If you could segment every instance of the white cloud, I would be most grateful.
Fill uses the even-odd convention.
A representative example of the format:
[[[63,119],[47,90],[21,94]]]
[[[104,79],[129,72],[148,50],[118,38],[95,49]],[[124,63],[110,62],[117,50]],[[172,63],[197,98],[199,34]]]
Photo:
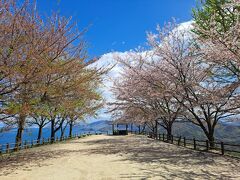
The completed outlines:
[[[110,71],[109,71],[107,75],[105,75],[103,83],[103,88],[102,86],[101,90],[103,93],[104,98],[108,101],[106,102],[111,102],[113,98],[113,94],[112,94],[111,90],[113,83],[113,81],[119,77],[122,69],[118,62],[117,64],[116,57],[120,56],[121,57],[127,56],[127,52],[111,52],[113,53],[109,53],[102,55],[102,56],[97,63],[97,67],[112,67]]]
[[[189,31],[192,29],[193,29],[193,25],[194,21],[188,21],[183,23],[182,23],[178,26],[178,30],[183,30],[186,31],[184,30]]]
[[[100,58],[100,59],[93,65],[98,68],[105,67],[112,67],[110,71],[104,76],[103,84],[100,90],[103,96],[106,101],[106,103],[113,102],[114,100],[114,96],[112,92],[111,93],[111,89],[113,85],[113,81],[119,78],[122,69],[119,63],[117,63],[116,58],[117,57],[123,57],[127,56],[128,52],[111,52],[103,55]],[[111,118],[111,114],[105,112],[109,111],[108,110],[106,105],[105,107],[100,110],[99,110],[97,119],[95,120],[110,120]],[[95,121],[94,117],[93,119],[92,117],[91,121]]]

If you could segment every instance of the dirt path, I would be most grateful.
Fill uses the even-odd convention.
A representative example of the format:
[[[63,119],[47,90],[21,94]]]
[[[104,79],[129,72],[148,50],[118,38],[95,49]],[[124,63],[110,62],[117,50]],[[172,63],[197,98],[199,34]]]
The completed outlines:
[[[82,139],[75,140],[64,143],[44,146],[37,148],[22,151],[19,153],[0,160],[0,180],[10,179],[17,180],[17,179],[36,180],[40,179],[63,180],[75,179],[80,180],[102,179],[106,180],[111,179],[196,179],[240,179],[240,160],[213,154],[194,151],[173,145],[155,141],[142,136],[132,136],[118,137],[99,135],[101,136],[92,136]]]

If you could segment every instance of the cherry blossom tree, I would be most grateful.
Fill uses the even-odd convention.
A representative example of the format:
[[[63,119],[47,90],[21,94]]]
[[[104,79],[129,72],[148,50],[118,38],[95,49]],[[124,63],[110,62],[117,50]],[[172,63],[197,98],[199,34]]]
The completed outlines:
[[[167,23],[163,28],[157,27],[157,33],[148,33],[148,42],[151,47],[151,51],[147,52],[130,52],[128,56],[124,58],[118,57],[117,60],[124,65],[122,77],[115,85],[114,90],[117,101],[117,109],[126,113],[126,109],[132,107],[141,109],[147,116],[146,120],[152,123],[157,120],[161,120],[163,127],[167,129],[168,134],[170,137],[173,122],[177,120],[187,120],[198,126],[202,129],[209,141],[212,148],[214,145],[214,133],[216,126],[220,120],[236,114],[239,106],[236,102],[239,96],[239,92],[238,85],[226,82],[224,84],[216,75],[216,66],[206,60],[206,53],[200,48],[198,39],[189,29],[185,29],[173,22],[174,23]]]
[[[134,54],[130,53],[128,57],[125,59],[119,57],[117,60],[125,65],[124,73],[123,71],[120,82],[116,82],[114,90],[116,97],[119,102],[112,103],[116,106],[115,109],[118,110],[123,110],[122,114],[120,113],[121,120],[129,121],[130,118],[134,123],[138,122],[147,125],[152,132],[157,133],[157,124],[159,124],[166,129],[168,136],[168,141],[171,137],[172,133],[172,126],[175,120],[179,119],[181,112],[181,105],[173,97],[169,88],[172,86],[172,83],[165,77],[161,73],[157,67],[150,62],[150,59],[155,59],[152,53],[143,54],[139,53]]]
[[[219,120],[232,115],[235,114],[239,106],[234,102],[238,96],[238,86],[234,84],[218,82],[217,78],[214,75],[215,68],[211,64],[207,64],[205,60],[205,54],[199,49],[193,36],[187,31],[180,28],[173,24],[169,24],[164,29],[158,29],[158,35],[150,34],[149,41],[155,50],[155,54],[160,57],[161,61],[164,61],[165,66],[161,68],[166,74],[166,75],[174,85],[171,91],[174,97],[183,107],[186,112],[183,116],[196,125],[202,128],[203,131],[210,142],[212,148],[214,145],[214,131]]]

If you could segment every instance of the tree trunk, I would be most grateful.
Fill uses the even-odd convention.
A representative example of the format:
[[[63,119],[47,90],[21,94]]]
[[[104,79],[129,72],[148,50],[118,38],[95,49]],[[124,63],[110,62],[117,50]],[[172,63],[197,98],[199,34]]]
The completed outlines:
[[[158,136],[158,122],[159,121],[155,120],[155,136],[156,140]]]
[[[53,143],[55,138],[55,128],[54,130],[55,123],[55,119],[51,119],[51,143]]]
[[[65,131],[68,124],[68,123],[63,126],[63,123],[61,123],[60,126],[61,133],[61,137],[62,139],[65,135]]]
[[[114,123],[113,125],[112,123],[112,134],[115,135]]]
[[[26,116],[21,114],[19,115],[18,128],[15,141],[15,149],[18,149],[18,146],[21,146],[22,139],[22,135],[24,128],[25,120]]]
[[[146,125],[145,123],[142,128],[141,134],[142,133],[144,133]]]
[[[73,125],[73,121],[70,121],[69,126],[69,137],[72,138],[72,133]]]
[[[215,146],[215,141],[214,134],[214,130],[212,129],[210,129],[208,134],[207,137],[209,141],[210,148],[213,149]]]
[[[61,127],[61,137],[59,138],[63,139],[64,135],[64,131]]]
[[[39,142],[42,136],[42,132],[43,126],[41,125],[40,124],[38,132],[38,137],[37,139]]]
[[[168,126],[167,127],[167,141],[170,141],[172,137],[172,126],[170,125]]]

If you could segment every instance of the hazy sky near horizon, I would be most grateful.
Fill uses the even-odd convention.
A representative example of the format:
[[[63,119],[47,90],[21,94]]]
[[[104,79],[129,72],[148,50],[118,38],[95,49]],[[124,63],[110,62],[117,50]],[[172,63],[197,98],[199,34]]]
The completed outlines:
[[[146,45],[146,31],[154,31],[157,24],[162,25],[166,22],[170,21],[173,17],[177,19],[179,23],[191,20],[192,18],[191,11],[196,5],[197,0],[37,0],[37,7],[41,15],[47,16],[54,12],[58,12],[60,15],[73,18],[78,24],[79,29],[89,27],[88,31],[85,35],[85,38],[89,45],[88,49],[90,56],[100,56],[106,53],[116,51],[124,52],[137,47]]]

